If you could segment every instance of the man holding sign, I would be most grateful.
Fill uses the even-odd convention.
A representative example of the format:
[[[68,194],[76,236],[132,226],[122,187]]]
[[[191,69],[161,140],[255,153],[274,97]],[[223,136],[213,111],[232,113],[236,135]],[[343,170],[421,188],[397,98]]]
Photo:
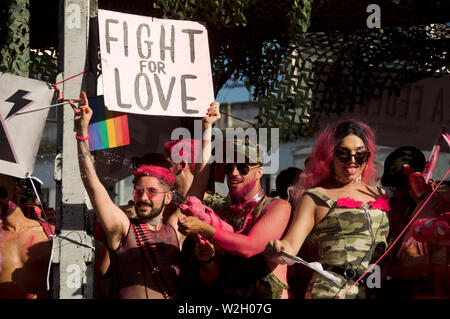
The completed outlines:
[[[137,218],[131,219],[117,206],[111,200],[105,188],[101,183],[96,173],[93,161],[89,151],[89,142],[88,127],[92,114],[86,94],[82,91],[79,109],[71,102],[74,111],[75,129],[77,135],[80,170],[82,180],[90,199],[99,222],[105,232],[106,236],[114,282],[112,296],[118,298],[146,299],[178,298],[179,253],[184,236],[178,232],[177,220],[163,224],[163,217],[166,206],[172,199],[172,189],[175,183],[175,177],[169,169],[159,166],[143,164],[133,171],[134,178],[133,182],[134,186],[133,196]]]

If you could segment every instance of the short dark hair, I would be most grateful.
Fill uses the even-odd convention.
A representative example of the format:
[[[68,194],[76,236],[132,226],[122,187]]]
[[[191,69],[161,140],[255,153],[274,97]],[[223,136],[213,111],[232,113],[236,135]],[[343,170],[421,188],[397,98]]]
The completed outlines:
[[[283,170],[277,175],[276,180],[276,189],[273,193],[272,191],[272,196],[278,196],[283,199],[287,199],[288,195],[287,191],[288,187],[293,186],[297,183],[301,173],[302,173],[302,170],[296,167],[290,167],[284,170]]]

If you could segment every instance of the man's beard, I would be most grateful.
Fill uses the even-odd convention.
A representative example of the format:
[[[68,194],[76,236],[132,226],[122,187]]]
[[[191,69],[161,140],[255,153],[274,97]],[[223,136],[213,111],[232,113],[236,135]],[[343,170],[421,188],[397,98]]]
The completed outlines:
[[[229,194],[232,200],[235,200],[239,202],[243,201],[243,200],[248,193],[253,189],[257,181],[257,178],[253,178],[255,179],[248,181],[248,183],[244,185],[239,189],[230,189],[230,190]]]
[[[135,209],[137,217],[142,220],[151,220],[160,215],[164,208],[164,201],[162,201],[161,205],[159,208],[155,208],[155,207],[152,202],[142,201],[140,201],[135,204]],[[139,206],[150,207],[152,211],[148,212],[147,210],[143,211],[141,209],[143,208],[139,208]]]

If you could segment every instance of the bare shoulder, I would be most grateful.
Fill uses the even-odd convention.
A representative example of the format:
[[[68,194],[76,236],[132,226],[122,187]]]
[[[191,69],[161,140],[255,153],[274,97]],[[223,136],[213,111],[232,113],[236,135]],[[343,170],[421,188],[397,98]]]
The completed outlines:
[[[29,219],[28,224],[28,228],[26,233],[30,235],[33,235],[36,243],[39,242],[47,242],[48,238],[43,227],[38,221]],[[53,225],[50,225],[50,226],[54,232],[54,228],[55,229]]]
[[[270,210],[274,209],[275,210],[280,210],[289,211],[290,213],[291,207],[291,206],[289,202],[283,199],[275,199],[268,205],[267,209]]]

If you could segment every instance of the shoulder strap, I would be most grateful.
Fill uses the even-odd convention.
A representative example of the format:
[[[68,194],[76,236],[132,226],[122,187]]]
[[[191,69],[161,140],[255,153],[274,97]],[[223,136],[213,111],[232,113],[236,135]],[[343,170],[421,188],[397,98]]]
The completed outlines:
[[[49,224],[48,223],[43,221],[39,219],[37,221],[39,222],[43,229],[46,235],[50,242],[51,240],[52,242],[52,237],[53,233],[51,229]]]
[[[307,193],[315,196],[325,202],[330,208],[334,205],[334,201],[328,197],[326,195],[315,189],[310,189],[305,192],[305,194]]]
[[[255,212],[253,220],[255,221],[264,215],[265,211],[268,206],[274,199],[274,198],[266,196],[265,195],[259,204],[258,203],[259,208],[255,210]]]
[[[378,191],[379,196],[382,196],[383,194],[383,189],[381,187],[377,186],[376,187]]]
[[[168,227],[168,229],[170,229],[172,233],[176,240],[177,244],[177,248],[180,249],[180,245],[177,232],[173,226],[169,224],[164,223],[163,226]]]
[[[176,299],[177,297],[174,284],[171,281],[168,272],[167,265],[163,262],[156,245],[152,238],[152,235],[150,231],[147,227],[142,227],[142,224],[135,219],[132,224],[135,232],[136,237],[136,241],[142,252],[150,267],[155,276],[155,279],[165,299],[171,298],[172,299]]]

